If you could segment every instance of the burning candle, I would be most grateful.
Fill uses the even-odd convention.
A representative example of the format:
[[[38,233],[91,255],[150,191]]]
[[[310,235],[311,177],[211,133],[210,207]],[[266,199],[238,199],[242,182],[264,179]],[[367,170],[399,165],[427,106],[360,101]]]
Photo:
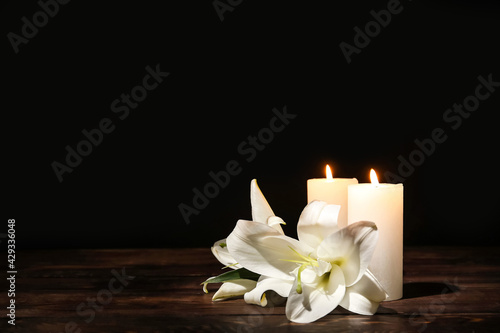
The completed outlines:
[[[328,164],[326,166],[326,178],[310,179],[307,182],[307,199],[308,203],[315,200],[319,200],[324,201],[330,204],[340,205],[341,207],[339,214],[337,223],[340,228],[347,226],[348,218],[347,220],[348,208],[348,195],[347,190],[349,185],[354,184],[358,184],[357,178],[333,178],[332,172]]]
[[[374,274],[389,295],[386,300],[394,300],[402,298],[403,274],[403,184],[379,184],[375,171],[372,169],[370,173],[371,183],[365,184],[350,185],[348,188],[348,224],[354,223],[358,221],[371,221],[375,223],[379,231],[379,238],[371,261],[368,269]]]

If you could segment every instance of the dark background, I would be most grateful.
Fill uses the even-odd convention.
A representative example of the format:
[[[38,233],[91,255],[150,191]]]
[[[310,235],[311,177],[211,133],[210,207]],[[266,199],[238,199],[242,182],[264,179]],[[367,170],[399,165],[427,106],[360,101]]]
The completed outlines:
[[[6,233],[8,218],[16,218],[16,237],[18,248],[206,247],[229,234],[238,218],[250,219],[249,184],[255,177],[276,214],[287,221],[286,234],[296,236],[295,225],[306,202],[306,180],[324,176],[324,164],[333,164],[335,177],[356,177],[361,182],[368,182],[369,168],[397,173],[400,155],[407,158],[416,148],[413,140],[429,138],[433,129],[442,127],[448,137],[405,181],[405,245],[498,245],[499,220],[498,215],[498,128],[500,91],[494,92],[456,131],[443,121],[443,112],[474,92],[480,75],[500,81],[498,34],[500,30],[500,6],[495,2],[402,0],[403,10],[348,63],[338,45],[343,41],[353,45],[354,29],[374,20],[369,11],[386,9],[388,1],[305,2],[265,2],[243,1],[220,20],[211,1],[127,2],[108,3],[72,1],[59,7],[59,12],[15,53],[6,35],[11,31],[20,35],[23,15],[32,21],[32,15],[41,9],[35,1],[3,1],[2,6],[2,91],[4,228]],[[210,179],[209,172],[223,170],[229,160],[237,160],[243,170],[187,225],[178,209],[179,203],[192,204],[193,188],[201,189]],[[50,164],[56,161],[64,163],[67,144],[74,148],[83,139],[82,130],[96,128],[102,118],[110,118],[116,127],[60,184]],[[109,108],[113,101],[143,82],[146,66],[157,67],[171,74],[123,121]],[[269,124],[273,108],[284,109],[297,117],[248,163],[236,148]]]

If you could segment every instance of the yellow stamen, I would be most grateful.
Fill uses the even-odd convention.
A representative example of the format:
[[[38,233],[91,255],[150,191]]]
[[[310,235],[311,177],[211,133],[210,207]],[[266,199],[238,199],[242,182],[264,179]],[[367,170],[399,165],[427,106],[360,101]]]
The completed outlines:
[[[319,265],[316,259],[314,259],[309,256],[305,256],[301,254],[293,248],[290,245],[289,248],[298,256],[303,260],[284,259],[280,259],[280,260],[290,262],[301,264],[298,271],[297,278],[297,287],[296,289],[297,293],[301,294],[302,292],[301,274],[306,267],[310,266],[319,267]]]

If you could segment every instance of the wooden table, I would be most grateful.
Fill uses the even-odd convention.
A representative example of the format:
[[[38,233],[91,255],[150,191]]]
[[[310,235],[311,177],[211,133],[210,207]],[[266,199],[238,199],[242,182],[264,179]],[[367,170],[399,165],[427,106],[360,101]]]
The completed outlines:
[[[168,332],[395,332],[500,332],[500,248],[417,247],[405,249],[404,264],[404,299],[383,303],[375,316],[361,316],[339,309],[312,324],[298,324],[287,322],[284,305],[266,308],[246,304],[242,299],[237,299],[214,303],[211,298],[218,285],[209,285],[210,294],[204,294],[200,285],[207,277],[219,274],[221,266],[212,255],[209,249],[55,250],[17,252],[18,272],[16,282],[16,327],[9,325],[5,319],[0,322],[0,332]],[[4,313],[7,300],[4,284],[0,298]]]

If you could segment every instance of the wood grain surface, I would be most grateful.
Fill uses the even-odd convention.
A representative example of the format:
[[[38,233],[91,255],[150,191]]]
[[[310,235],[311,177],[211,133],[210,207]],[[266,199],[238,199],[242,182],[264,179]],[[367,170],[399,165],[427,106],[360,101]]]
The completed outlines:
[[[415,247],[404,249],[404,297],[400,300],[382,303],[377,314],[370,316],[356,315],[339,308],[320,320],[310,324],[294,324],[286,320],[284,303],[264,308],[246,304],[241,298],[212,303],[211,297],[219,285],[209,285],[209,294],[203,293],[200,283],[207,278],[221,273],[221,266],[208,249],[141,249],[24,251],[17,254],[16,307],[16,326],[9,325],[5,319],[0,322],[0,332],[172,332],[475,332],[500,332],[500,248]],[[2,278],[1,306],[6,315],[8,286]]]

